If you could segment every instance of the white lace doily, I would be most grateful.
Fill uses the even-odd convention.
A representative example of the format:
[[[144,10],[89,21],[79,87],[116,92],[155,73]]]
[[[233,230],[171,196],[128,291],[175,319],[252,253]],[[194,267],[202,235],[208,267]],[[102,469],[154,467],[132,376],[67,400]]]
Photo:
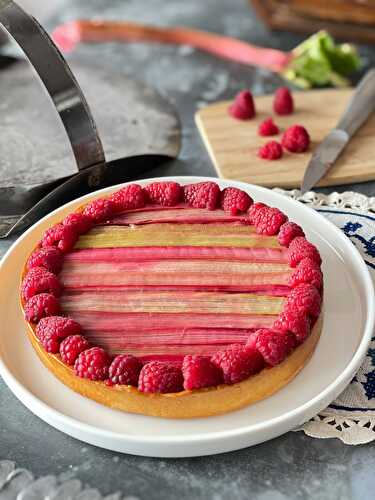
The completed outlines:
[[[296,430],[302,430],[309,436],[321,438],[338,438],[347,444],[355,445],[369,442],[375,440],[375,338],[373,338],[367,355],[359,371],[347,388],[328,408]],[[359,250],[370,269],[373,278],[375,281],[375,197],[370,197],[354,192],[334,193],[327,195],[310,192],[303,195],[298,190],[286,191],[276,188],[275,191],[307,204],[318,210],[341,229],[349,237]]]
[[[368,197],[362,194],[354,192],[350,192],[338,193],[336,192],[326,195],[310,191],[302,195],[300,191],[296,189],[288,191],[277,188],[275,188],[274,191],[315,207],[320,207],[324,206],[329,207],[334,207],[340,209],[346,209],[358,211],[362,213],[375,213],[375,197]]]

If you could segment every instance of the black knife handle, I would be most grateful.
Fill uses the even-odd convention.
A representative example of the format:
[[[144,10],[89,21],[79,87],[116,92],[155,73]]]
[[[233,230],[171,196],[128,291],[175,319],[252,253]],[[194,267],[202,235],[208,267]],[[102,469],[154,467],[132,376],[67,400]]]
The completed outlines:
[[[364,123],[370,115],[375,109],[375,68],[368,71],[357,86],[347,108],[336,127],[338,129],[346,131],[351,138]]]
[[[94,165],[105,165],[105,156],[96,125],[86,100],[79,85],[62,55],[46,32],[35,19],[22,10],[13,0],[0,0],[0,23],[21,48],[39,76],[53,103],[62,121],[69,139],[79,171]]]

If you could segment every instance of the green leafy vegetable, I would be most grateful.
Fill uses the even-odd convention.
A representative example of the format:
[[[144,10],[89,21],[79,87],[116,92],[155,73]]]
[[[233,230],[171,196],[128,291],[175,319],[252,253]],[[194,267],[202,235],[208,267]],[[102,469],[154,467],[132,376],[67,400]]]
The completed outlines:
[[[319,31],[299,45],[293,51],[293,59],[284,73],[285,77],[297,85],[304,88],[317,87],[331,85],[339,87],[350,85],[347,78],[350,74],[360,68],[361,64],[360,58],[354,46],[348,43],[340,44],[336,44],[333,38],[325,31]]]

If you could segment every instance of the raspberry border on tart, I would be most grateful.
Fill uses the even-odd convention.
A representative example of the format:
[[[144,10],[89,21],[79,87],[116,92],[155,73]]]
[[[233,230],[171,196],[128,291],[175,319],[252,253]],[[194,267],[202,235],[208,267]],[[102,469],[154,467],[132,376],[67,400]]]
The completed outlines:
[[[38,356],[48,369],[65,384],[78,393],[110,407],[130,412],[169,418],[186,418],[206,416],[229,412],[268,397],[292,380],[307,362],[313,353],[321,332],[321,312],[323,285],[323,276],[320,269],[321,259],[317,248],[306,240],[303,230],[284,215],[280,210],[261,203],[254,203],[248,194],[237,188],[225,188],[222,192],[215,182],[202,182],[185,186],[170,181],[152,183],[143,187],[137,184],[129,184],[107,197],[95,199],[69,215],[61,222],[48,229],[26,263],[21,282],[21,304],[28,326],[28,336]],[[89,344],[80,326],[74,319],[61,316],[58,301],[61,291],[58,275],[62,266],[64,255],[71,251],[80,235],[120,213],[140,209],[150,204],[171,207],[183,203],[188,207],[213,210],[220,209],[233,215],[243,214],[259,234],[277,237],[280,245],[287,248],[289,266],[295,269],[290,278],[290,290],[285,300],[283,308],[272,328],[262,328],[250,334],[246,345],[234,344],[210,356],[186,355],[181,366],[159,361],[142,362],[134,356],[123,354],[111,358],[103,349]]]

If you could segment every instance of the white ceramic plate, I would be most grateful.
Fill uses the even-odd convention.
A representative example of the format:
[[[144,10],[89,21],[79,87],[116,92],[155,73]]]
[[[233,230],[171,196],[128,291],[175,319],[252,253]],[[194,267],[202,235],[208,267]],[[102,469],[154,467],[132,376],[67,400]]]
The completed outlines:
[[[281,435],[306,421],[325,407],[345,388],[359,367],[367,349],[374,328],[374,288],[365,264],[352,243],[331,223],[311,209],[266,189],[238,182],[217,180],[221,187],[236,186],[247,191],[256,199],[278,207],[303,226],[309,239],[317,245],[322,255],[325,280],[324,321],[322,337],[310,362],[291,383],[271,397],[247,408],[221,416],[187,420],[170,420],[129,414],[107,408],[75,393],[63,385],[41,364],[28,341],[18,301],[20,273],[29,252],[40,238],[43,230],[92,197],[90,195],[65,205],[40,221],[19,238],[3,258],[0,268],[0,373],[11,390],[32,412],[54,427],[80,440],[119,452],[158,457],[182,457],[213,454],[247,447]],[[194,177],[164,178],[185,183],[196,182],[210,179]],[[108,189],[96,192],[95,196],[109,192]],[[157,179],[142,180],[146,183]]]

